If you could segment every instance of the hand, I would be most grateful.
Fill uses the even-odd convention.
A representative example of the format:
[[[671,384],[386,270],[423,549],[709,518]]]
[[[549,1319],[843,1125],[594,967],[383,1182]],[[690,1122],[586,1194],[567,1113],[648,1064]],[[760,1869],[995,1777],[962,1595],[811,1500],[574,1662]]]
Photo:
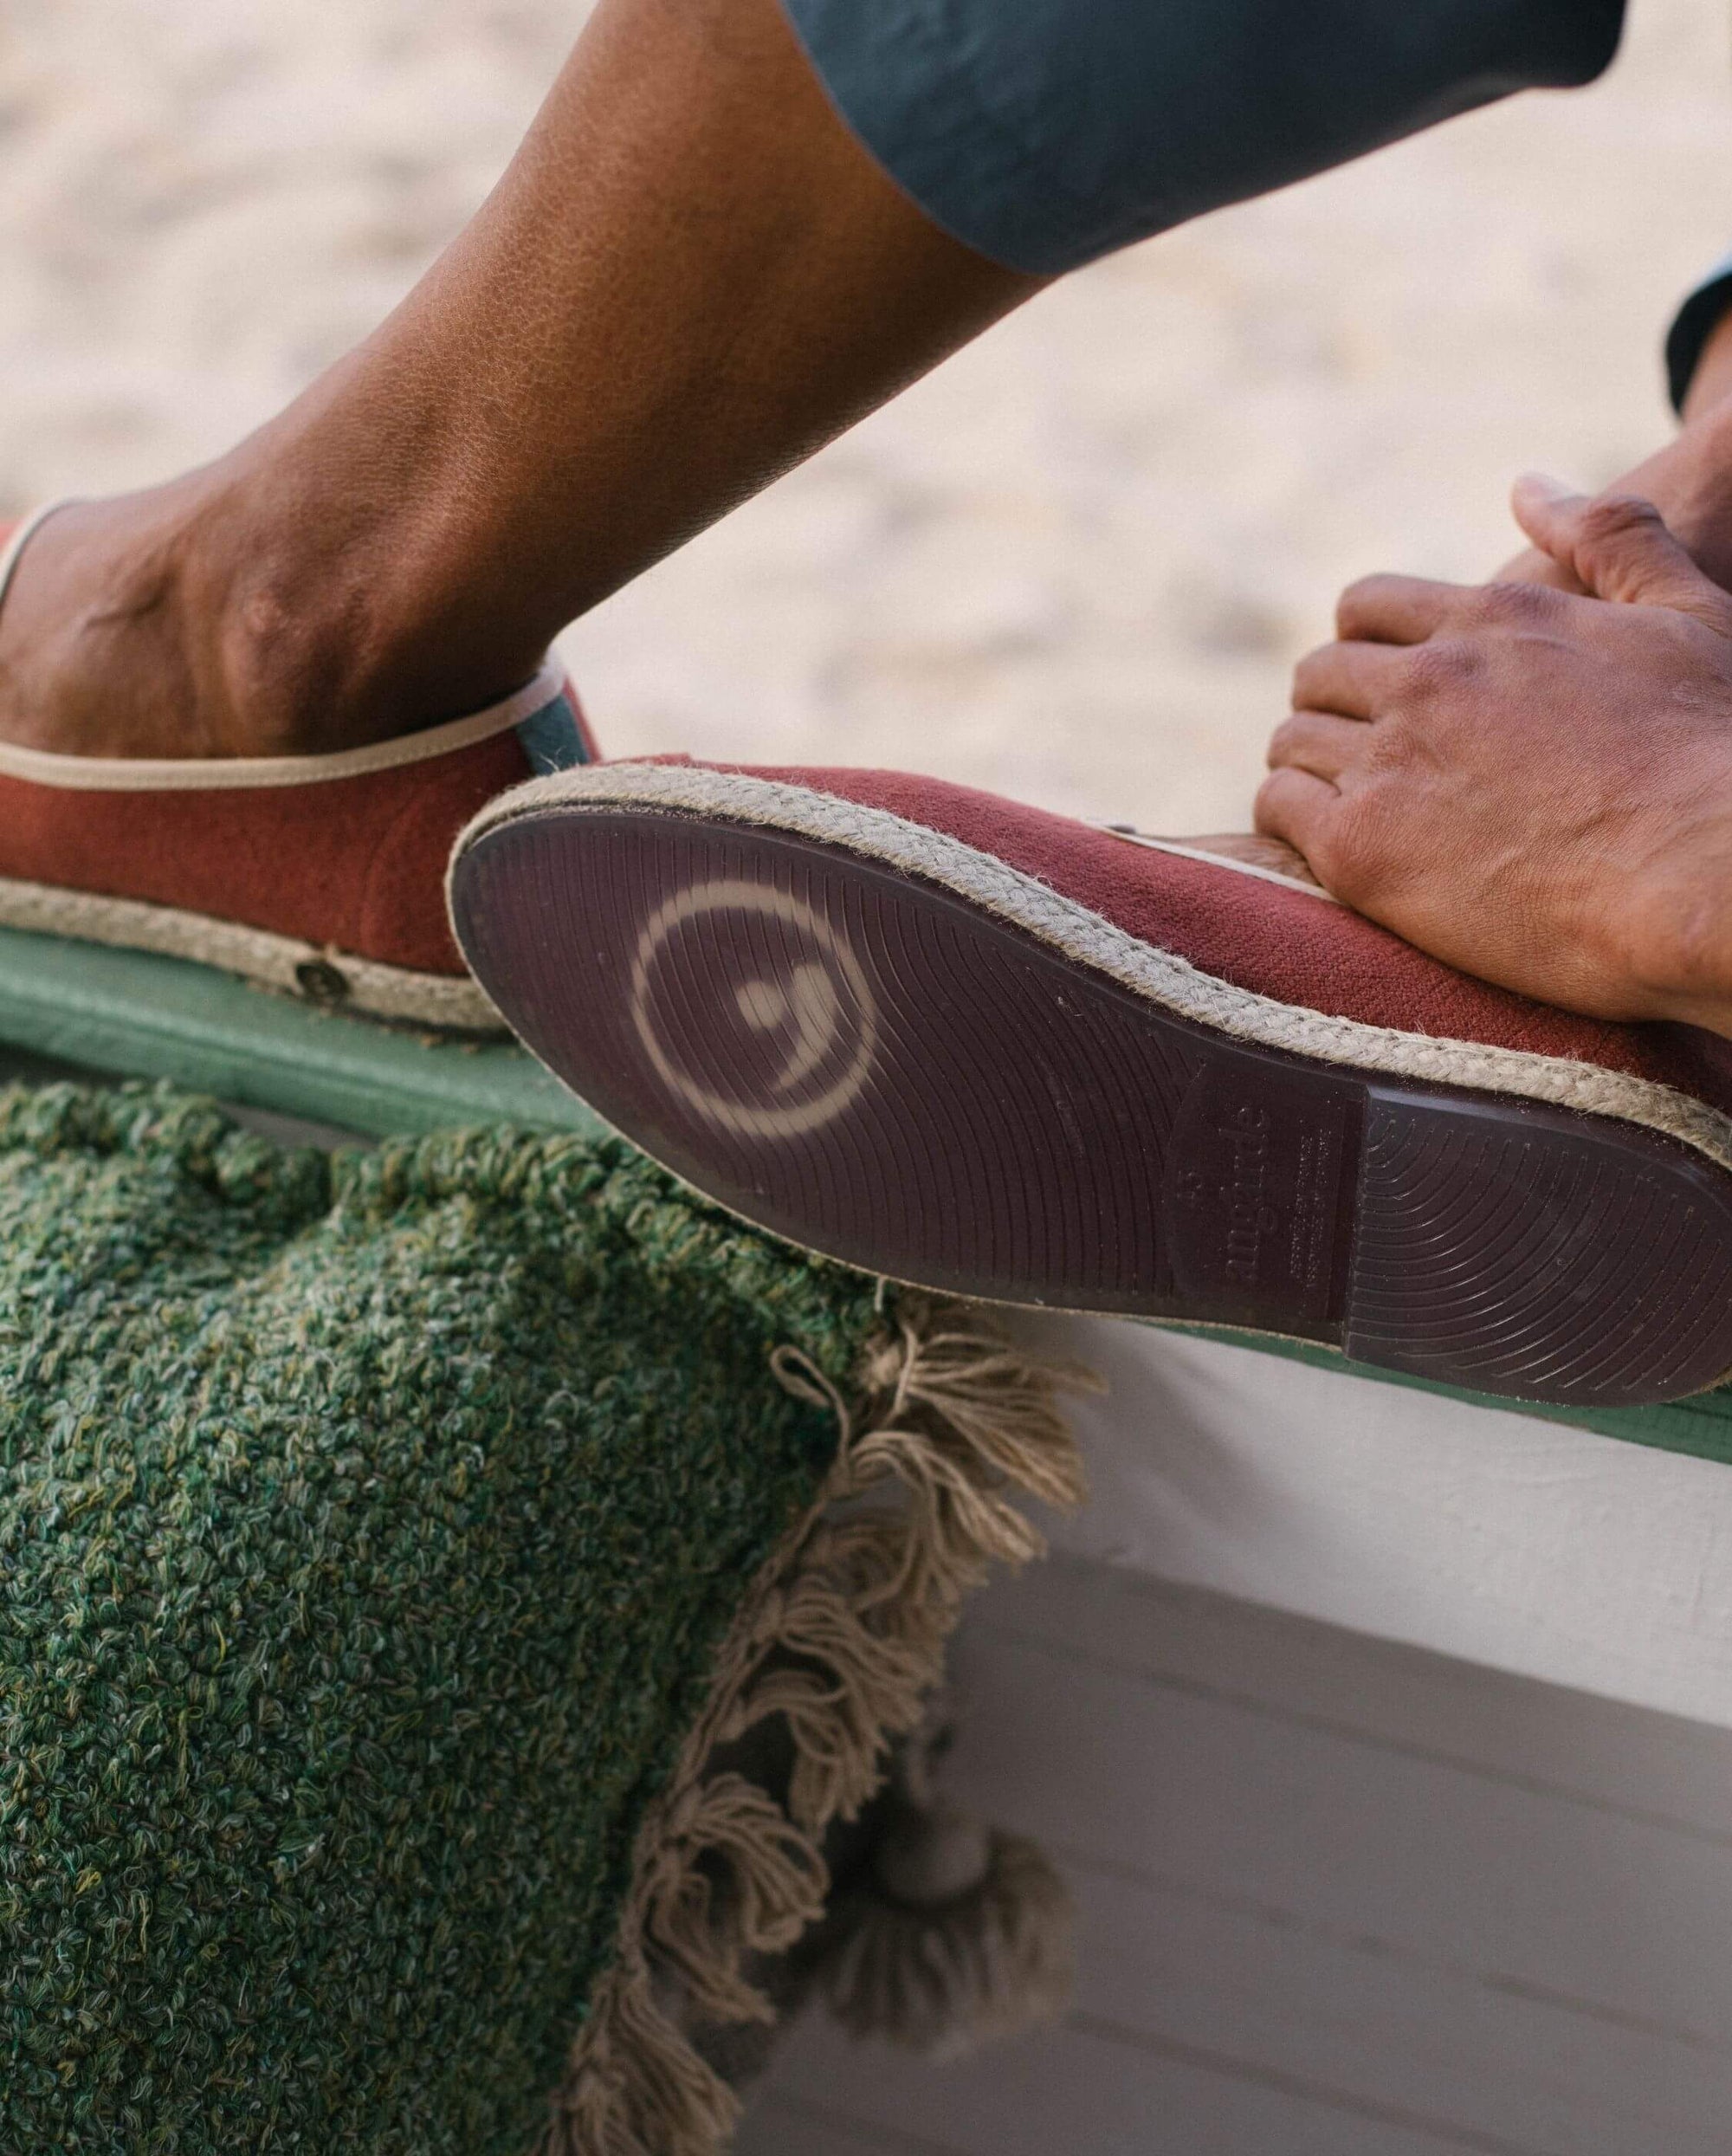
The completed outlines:
[[[1335,894],[1449,963],[1528,994],[1595,1016],[1683,1019],[1732,1036],[1732,598],[1698,570],[1650,502],[1625,495],[1587,499],[1532,478],[1516,489],[1516,517],[1540,551],[1592,597],[1523,584],[1464,587],[1391,575],[1367,579],[1343,594],[1336,641],[1303,659],[1296,671],[1293,715],[1275,735],[1256,813],[1258,830],[1296,846]]]
[[[1684,405],[1684,427],[1674,439],[1614,482],[1609,492],[1646,499],[1658,509],[1671,532],[1713,582],[1732,591],[1732,309],[1729,309],[1702,348]],[[1585,589],[1569,567],[1536,546],[1523,551],[1498,570],[1494,582],[1535,583],[1579,594]]]

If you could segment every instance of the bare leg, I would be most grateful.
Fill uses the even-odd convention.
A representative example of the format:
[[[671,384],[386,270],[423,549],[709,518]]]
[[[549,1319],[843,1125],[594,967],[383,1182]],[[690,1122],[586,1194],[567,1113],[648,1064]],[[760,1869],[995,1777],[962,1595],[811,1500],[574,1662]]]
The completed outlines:
[[[473,709],[521,684],[560,627],[904,385],[1038,288],[941,234],[888,179],[836,117],[774,0],[602,0],[516,159],[476,219],[379,331],[257,434],[216,463],[156,490],[64,511],[33,541],[0,620],[0,737],[70,753],[171,756],[317,752],[379,739]]]

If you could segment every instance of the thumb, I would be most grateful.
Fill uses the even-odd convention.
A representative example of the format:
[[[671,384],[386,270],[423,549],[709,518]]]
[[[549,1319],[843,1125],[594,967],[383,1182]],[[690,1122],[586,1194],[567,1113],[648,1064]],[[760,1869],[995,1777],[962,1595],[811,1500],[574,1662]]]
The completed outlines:
[[[1636,495],[1608,493],[1590,499],[1542,475],[1529,474],[1516,481],[1511,500],[1516,521],[1536,546],[1593,596],[1611,601],[1663,606],[1693,616],[1722,633],[1732,633],[1732,601],[1697,568],[1652,502]]]

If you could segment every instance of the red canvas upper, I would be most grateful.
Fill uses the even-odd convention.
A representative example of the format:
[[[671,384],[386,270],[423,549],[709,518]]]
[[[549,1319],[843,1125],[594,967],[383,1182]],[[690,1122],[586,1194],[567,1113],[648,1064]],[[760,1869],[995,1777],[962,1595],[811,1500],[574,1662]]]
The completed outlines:
[[[1572,1015],[1459,972],[1346,908],[1238,871],[1138,845],[1087,825],[948,781],[888,771],[833,767],[796,769],[751,767],[749,775],[781,780],[883,810],[961,841],[1040,881],[1146,943],[1185,957],[1206,974],[1286,1004],[1382,1027],[1570,1059],[1677,1086],[1732,1112],[1732,1045],[1690,1026],[1624,1024]]]
[[[457,832],[492,798],[533,774],[518,734],[509,727],[481,741],[395,767],[300,785],[122,792],[55,787],[0,773],[0,877],[174,908],[423,973],[461,976],[466,970],[449,933],[443,891],[446,863]],[[569,688],[566,693],[591,761],[596,749]],[[16,527],[0,528],[1,547]]]
[[[514,730],[423,761],[305,785],[113,793],[51,787],[0,774],[0,877],[163,905],[262,929],[418,972],[460,976],[466,970],[449,934],[443,894],[445,864],[458,830],[490,800],[530,775],[529,761]]]

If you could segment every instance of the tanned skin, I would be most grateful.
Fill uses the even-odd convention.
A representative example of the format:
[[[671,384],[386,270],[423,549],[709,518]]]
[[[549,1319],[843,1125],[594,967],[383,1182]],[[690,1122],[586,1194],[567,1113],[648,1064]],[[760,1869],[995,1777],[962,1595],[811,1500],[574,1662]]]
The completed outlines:
[[[0,738],[68,754],[155,757],[305,754],[358,746],[469,712],[522,685],[565,625],[830,439],[1039,288],[941,233],[892,183],[837,118],[775,0],[601,0],[514,161],[478,216],[381,328],[270,423],[216,463],[158,489],[65,510],[33,539],[0,618]]]
[[[481,212],[378,333],[229,455],[159,489],[63,510],[32,541],[0,618],[0,738],[72,754],[171,758],[320,753],[381,740],[480,708],[525,683],[562,626],[889,398],[1040,288],[942,234],[884,175],[835,114],[775,0],[601,0],[519,154]],[[1732,328],[1705,353],[1679,438],[1595,502],[1524,482],[1516,508],[1534,547],[1485,588],[1373,577],[1342,597],[1336,641],[1302,662],[1258,801],[1252,857],[1311,870],[1335,893],[1457,966],[1573,1008],[1620,1017],[1683,1018],[1732,1035]]]
[[[1302,660],[1294,678],[1294,713],[1275,735],[1255,818],[1260,832],[1299,851],[1328,890],[1434,955],[1490,980],[1590,1015],[1688,1021],[1732,1037],[1732,327],[1723,323],[1703,357],[1677,440],[1593,501],[1535,476],[1517,483],[1513,508],[1533,547],[1483,587],[1376,575],[1348,588],[1337,608],[1337,640]]]

